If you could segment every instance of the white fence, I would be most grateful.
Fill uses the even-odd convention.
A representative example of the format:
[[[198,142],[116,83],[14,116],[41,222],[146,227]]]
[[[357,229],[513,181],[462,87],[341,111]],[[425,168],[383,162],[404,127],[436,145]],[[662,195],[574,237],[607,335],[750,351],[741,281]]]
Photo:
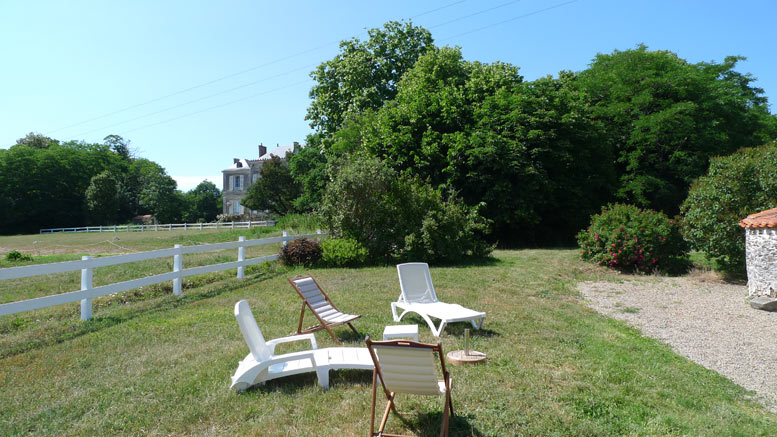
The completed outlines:
[[[263,221],[231,222],[197,223],[169,224],[135,225],[96,226],[86,227],[56,228],[40,229],[39,234],[58,233],[73,233],[96,232],[132,232],[155,231],[188,230],[219,229],[237,229],[268,226],[272,226],[278,221],[270,220]]]
[[[182,279],[189,276],[237,268],[237,278],[244,278],[244,267],[278,259],[278,254],[267,256],[245,259],[245,248],[255,246],[283,242],[302,237],[319,237],[323,235],[319,229],[318,234],[289,236],[284,230],[282,237],[275,237],[252,240],[247,240],[241,236],[237,242],[229,242],[191,246],[177,245],[173,248],[122,255],[96,258],[83,255],[82,260],[0,269],[0,280],[30,277],[81,270],[81,290],[3,304],[0,304],[0,316],[53,306],[81,300],[81,320],[89,320],[92,316],[92,298],[168,281],[173,281],[173,293],[179,297],[182,293]],[[173,257],[173,271],[128,281],[94,287],[92,282],[93,272],[97,268],[159,258]],[[186,254],[214,251],[238,248],[236,261],[195,267],[183,269],[182,256]]]

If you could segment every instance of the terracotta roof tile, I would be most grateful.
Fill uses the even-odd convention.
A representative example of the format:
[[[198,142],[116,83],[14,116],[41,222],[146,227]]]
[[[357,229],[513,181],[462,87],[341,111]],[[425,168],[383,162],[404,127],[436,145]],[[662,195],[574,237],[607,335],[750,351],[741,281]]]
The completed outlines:
[[[739,222],[739,226],[746,228],[777,228],[777,208],[771,209],[754,214],[749,215],[744,219]]]

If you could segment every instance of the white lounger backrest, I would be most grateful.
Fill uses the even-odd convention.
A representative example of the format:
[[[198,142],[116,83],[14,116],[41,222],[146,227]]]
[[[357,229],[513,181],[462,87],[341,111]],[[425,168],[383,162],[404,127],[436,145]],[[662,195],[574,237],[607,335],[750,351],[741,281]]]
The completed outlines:
[[[257,324],[250,308],[246,300],[241,300],[235,304],[234,313],[239,325],[242,334],[253,356],[256,361],[262,361],[270,358],[272,354],[267,346],[260,329]]]
[[[373,345],[373,349],[377,355],[383,381],[387,390],[391,392],[397,392],[424,395],[438,395],[442,394],[438,380],[434,353],[432,349],[391,346],[381,346]]]
[[[438,301],[432,282],[428,265],[427,263],[407,263],[397,265],[401,291],[402,291],[402,300],[408,303],[434,303]]]

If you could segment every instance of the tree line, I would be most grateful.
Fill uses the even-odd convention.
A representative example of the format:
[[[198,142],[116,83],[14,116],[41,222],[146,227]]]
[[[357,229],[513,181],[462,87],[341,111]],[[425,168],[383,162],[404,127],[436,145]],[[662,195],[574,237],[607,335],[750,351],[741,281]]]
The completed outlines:
[[[711,157],[728,155],[743,147],[753,147],[777,138],[777,119],[770,111],[762,89],[753,86],[754,78],[735,69],[743,57],[729,56],[722,62],[690,62],[669,51],[649,50],[644,44],[628,50],[596,55],[585,71],[564,71],[531,81],[523,79],[518,66],[500,62],[487,63],[465,60],[459,47],[438,47],[428,30],[409,23],[391,22],[368,32],[368,39],[342,41],[337,56],[320,64],[311,74],[314,82],[306,118],[315,132],[307,137],[307,146],[283,161],[266,167],[263,171],[280,173],[293,187],[275,212],[336,211],[345,194],[326,195],[342,172],[355,181],[351,170],[371,167],[362,160],[375,160],[403,179],[425,185],[476,210],[489,223],[486,239],[505,245],[568,244],[602,205],[616,201],[664,212],[671,217],[677,215],[693,181],[706,173]],[[248,201],[267,207],[266,196],[256,192]]]
[[[211,221],[221,212],[221,192],[212,182],[204,181],[191,191],[184,193],[176,189],[177,185],[161,165],[147,159],[134,156],[130,148],[130,142],[117,135],[106,136],[103,143],[63,142],[31,132],[8,149],[0,149],[0,232],[4,234],[33,233],[42,228],[128,223],[136,215],[153,214],[160,223]]]

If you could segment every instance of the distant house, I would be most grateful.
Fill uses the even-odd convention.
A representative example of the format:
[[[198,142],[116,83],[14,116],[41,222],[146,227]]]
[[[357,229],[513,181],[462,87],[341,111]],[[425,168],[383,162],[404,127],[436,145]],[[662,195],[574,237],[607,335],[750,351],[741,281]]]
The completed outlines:
[[[296,141],[293,145],[279,146],[268,152],[267,147],[262,144],[258,145],[259,157],[256,159],[244,159],[234,158],[232,166],[222,171],[223,177],[223,214],[242,214],[246,212],[244,208],[241,204],[242,199],[246,196],[248,189],[259,177],[259,171],[265,162],[271,159],[273,155],[285,160],[287,152],[296,152],[301,146]]]

